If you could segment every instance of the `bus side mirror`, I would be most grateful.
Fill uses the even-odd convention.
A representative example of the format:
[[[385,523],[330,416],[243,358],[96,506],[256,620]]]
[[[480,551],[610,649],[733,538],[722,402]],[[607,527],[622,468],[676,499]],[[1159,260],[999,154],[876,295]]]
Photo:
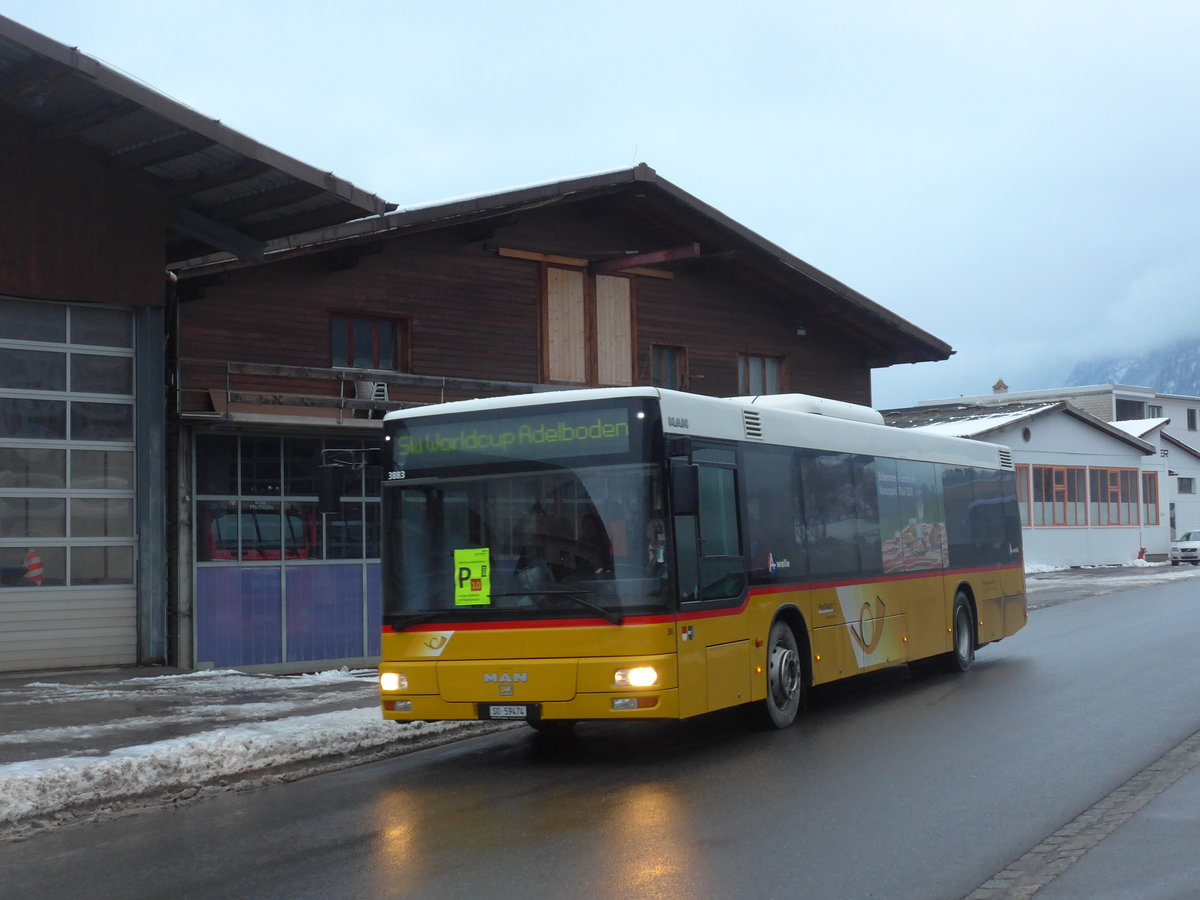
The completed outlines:
[[[317,469],[318,512],[324,514],[335,514],[341,512],[341,496],[344,491],[344,482],[343,467],[338,465],[319,465]]]
[[[671,469],[671,504],[672,514],[676,516],[693,516],[699,514],[699,468],[694,465],[674,465]]]

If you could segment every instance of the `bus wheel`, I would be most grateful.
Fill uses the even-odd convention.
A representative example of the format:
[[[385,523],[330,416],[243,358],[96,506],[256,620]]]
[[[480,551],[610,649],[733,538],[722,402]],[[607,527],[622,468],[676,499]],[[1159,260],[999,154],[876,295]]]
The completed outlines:
[[[945,669],[951,672],[965,672],[971,668],[975,657],[975,644],[972,613],[969,601],[962,591],[956,597],[953,616],[953,650],[942,657]]]
[[[780,619],[772,624],[767,649],[767,696],[759,705],[759,718],[763,726],[781,729],[790,726],[797,717],[803,697],[803,681],[801,661],[795,636],[790,627]]]

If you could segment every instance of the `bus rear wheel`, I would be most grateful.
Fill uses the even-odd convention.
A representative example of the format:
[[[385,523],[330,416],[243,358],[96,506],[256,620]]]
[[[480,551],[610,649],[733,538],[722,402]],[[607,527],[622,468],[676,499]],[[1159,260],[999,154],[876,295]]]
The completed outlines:
[[[757,711],[760,723],[766,727],[781,729],[790,726],[796,719],[802,703],[804,690],[802,666],[796,639],[792,629],[781,619],[772,624],[768,641],[766,674],[767,682],[767,697],[759,703]]]
[[[953,650],[941,658],[945,669],[951,672],[965,672],[972,667],[975,656],[975,638],[971,606],[966,594],[960,591],[956,597],[952,621]]]

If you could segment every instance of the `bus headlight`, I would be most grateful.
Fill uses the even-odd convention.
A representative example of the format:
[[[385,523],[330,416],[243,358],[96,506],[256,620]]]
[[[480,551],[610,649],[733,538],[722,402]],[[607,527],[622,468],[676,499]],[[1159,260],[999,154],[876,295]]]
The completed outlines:
[[[614,676],[614,685],[619,688],[640,687],[650,687],[658,683],[658,675],[655,668],[648,666],[642,666],[616,670]]]
[[[386,692],[394,692],[408,689],[408,680],[405,674],[390,672],[382,672],[379,677],[379,682],[381,691]]]

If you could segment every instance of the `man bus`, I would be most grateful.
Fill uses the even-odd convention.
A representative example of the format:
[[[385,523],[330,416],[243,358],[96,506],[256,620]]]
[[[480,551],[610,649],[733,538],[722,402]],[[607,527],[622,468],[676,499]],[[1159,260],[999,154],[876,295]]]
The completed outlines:
[[[997,445],[886,427],[877,411],[796,394],[723,399],[645,387],[565,391],[448,403],[390,413],[384,422],[382,707],[385,718],[400,720],[522,720],[543,731],[595,719],[683,718],[746,704],[770,727],[792,724],[809,687],[891,665],[932,660],[958,671],[970,668],[977,648],[1017,632],[1026,620],[1020,520],[1012,455]]]

